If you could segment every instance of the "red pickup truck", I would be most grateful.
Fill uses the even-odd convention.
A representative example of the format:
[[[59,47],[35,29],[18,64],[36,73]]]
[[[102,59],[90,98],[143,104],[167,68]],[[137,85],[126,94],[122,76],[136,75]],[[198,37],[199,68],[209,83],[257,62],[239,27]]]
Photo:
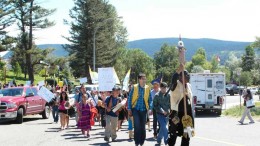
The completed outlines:
[[[7,88],[0,90],[0,121],[7,120],[16,120],[16,122],[21,124],[23,121],[23,116],[28,115],[41,114],[44,119],[48,119],[50,114],[50,107],[46,101],[41,97],[37,94],[38,90],[36,87],[15,87],[13,88]]]

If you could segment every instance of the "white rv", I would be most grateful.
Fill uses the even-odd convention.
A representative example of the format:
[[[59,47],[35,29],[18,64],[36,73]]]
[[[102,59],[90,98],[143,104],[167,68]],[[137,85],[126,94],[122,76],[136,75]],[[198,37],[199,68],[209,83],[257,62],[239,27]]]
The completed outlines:
[[[192,87],[193,98],[193,102],[195,107],[195,111],[205,111],[207,110],[216,112],[219,115],[221,115],[223,102],[226,94],[225,87],[225,74],[223,73],[191,73],[190,76],[190,83]]]

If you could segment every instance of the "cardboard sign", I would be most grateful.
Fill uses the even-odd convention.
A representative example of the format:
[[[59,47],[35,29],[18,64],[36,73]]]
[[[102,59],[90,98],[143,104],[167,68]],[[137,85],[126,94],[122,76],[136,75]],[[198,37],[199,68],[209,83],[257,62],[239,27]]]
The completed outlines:
[[[99,91],[112,91],[112,89],[115,85],[116,83],[115,74],[114,76],[115,71],[114,73],[114,68],[110,67],[111,68],[98,68],[98,77],[99,87]]]
[[[54,94],[45,87],[43,85],[38,92],[38,95],[42,97],[45,101],[49,102],[54,98]]]
[[[44,85],[45,85],[44,81],[40,81],[39,83],[38,81],[38,86],[40,87]]]
[[[59,81],[58,85],[60,86],[58,87],[63,87],[63,81]]]
[[[87,77],[83,77],[85,78],[78,79],[80,80],[80,84],[83,84],[87,82]]]

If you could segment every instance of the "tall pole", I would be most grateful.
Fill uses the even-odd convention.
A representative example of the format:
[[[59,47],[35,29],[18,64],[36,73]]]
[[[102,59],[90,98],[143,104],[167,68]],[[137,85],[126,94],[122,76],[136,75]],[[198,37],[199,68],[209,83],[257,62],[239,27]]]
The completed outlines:
[[[47,72],[47,66],[45,66],[45,86],[47,85],[46,82],[47,84],[46,80]]]
[[[96,47],[95,40],[97,28],[94,29],[93,40],[93,70],[95,73],[95,67],[96,55],[96,51],[95,53]]]
[[[6,65],[4,68],[4,81],[6,85]]]
[[[241,89],[240,88],[241,88],[240,81],[240,75],[239,77],[239,93]],[[243,92],[241,92],[240,95],[240,110],[241,108],[241,96]]]

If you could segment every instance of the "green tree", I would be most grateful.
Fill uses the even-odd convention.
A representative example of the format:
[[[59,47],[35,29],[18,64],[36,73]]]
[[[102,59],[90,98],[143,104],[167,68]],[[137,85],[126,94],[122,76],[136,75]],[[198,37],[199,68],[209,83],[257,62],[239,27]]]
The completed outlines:
[[[13,0],[0,0],[0,36],[3,35],[4,35],[7,33],[3,30],[13,24],[14,20],[12,16],[14,15],[12,15],[14,12],[15,8],[13,6]]]
[[[199,65],[197,65],[193,67],[191,71],[191,73],[203,73],[204,71],[204,69]]]
[[[241,66],[241,58],[240,60],[237,56],[236,57],[234,53],[229,53],[228,58],[228,60],[226,60],[225,65],[225,66],[228,70],[229,68],[230,74],[231,75],[229,80],[231,80],[231,78],[234,79],[235,74],[234,76],[233,71],[237,68]]]
[[[256,37],[256,39],[254,43],[252,44],[254,48],[258,48],[260,51],[260,37]]]
[[[251,46],[247,46],[245,49],[245,53],[242,57],[242,66],[241,66],[244,72],[245,71],[250,71],[254,68],[255,56],[255,52],[253,47]]]
[[[207,62],[206,58],[206,54],[205,49],[201,48],[199,48],[196,52],[195,54],[192,58],[192,62],[193,66],[199,65],[202,66]]]
[[[178,61],[178,52],[175,46],[171,46],[167,44],[163,44],[160,50],[161,51],[156,52],[154,56],[154,59],[156,71],[156,76],[159,76],[162,72],[163,74],[163,81],[170,83],[171,81],[172,74],[177,70],[179,62]]]
[[[249,71],[243,71],[241,74],[240,81],[241,85],[243,85],[247,87],[251,85],[252,85],[253,80],[252,75]]]
[[[70,17],[72,18],[72,22],[67,22],[71,27],[70,34],[72,36],[66,39],[71,43],[64,46],[69,53],[69,54],[74,56],[74,59],[70,61],[70,65],[74,71],[73,73],[75,77],[86,76],[90,79],[89,70],[89,66],[92,66],[93,62],[93,44],[95,44],[96,68],[101,67],[109,67],[113,66],[116,62],[118,55],[119,48],[123,48],[126,44],[126,38],[127,32],[121,21],[119,19],[115,7],[111,5],[108,1],[100,0],[74,0],[74,7],[70,11]],[[93,41],[95,37],[95,42]]]
[[[218,71],[219,67],[219,63],[217,59],[217,56],[213,55],[211,61],[211,66],[212,66],[210,70],[213,74],[214,73]]]
[[[21,50],[24,51],[25,61],[27,72],[29,76],[29,80],[34,81],[34,66],[32,62],[32,56],[31,52],[34,52],[33,47],[33,31],[41,29],[44,29],[54,25],[54,22],[47,19],[48,16],[52,15],[55,11],[55,9],[46,9],[40,6],[39,3],[38,4],[36,0],[25,0],[27,1],[21,0],[14,0],[14,2],[13,3],[16,9],[14,18],[18,21],[18,26],[21,32],[20,42],[21,44]]]
[[[22,71],[21,67],[17,61],[15,64],[15,66],[12,66],[13,68],[14,73],[16,77],[19,77],[21,75]]]
[[[137,82],[137,78],[139,73],[145,73],[147,77],[147,80],[148,82],[154,79],[155,72],[155,68],[153,64],[153,59],[140,49],[132,49],[130,50],[126,49],[122,49],[122,51],[126,51],[120,55],[125,54],[121,58],[117,60],[115,65],[115,69],[117,73],[122,75],[121,77],[119,76],[120,79],[124,79],[123,78],[129,69],[131,69],[131,73],[130,78],[131,82],[135,83]],[[120,68],[123,66],[124,66],[124,68]]]
[[[229,68],[225,67],[226,66],[221,66],[219,69],[219,71],[225,73],[225,77],[226,83],[230,83],[231,76],[231,72],[230,72]]]

